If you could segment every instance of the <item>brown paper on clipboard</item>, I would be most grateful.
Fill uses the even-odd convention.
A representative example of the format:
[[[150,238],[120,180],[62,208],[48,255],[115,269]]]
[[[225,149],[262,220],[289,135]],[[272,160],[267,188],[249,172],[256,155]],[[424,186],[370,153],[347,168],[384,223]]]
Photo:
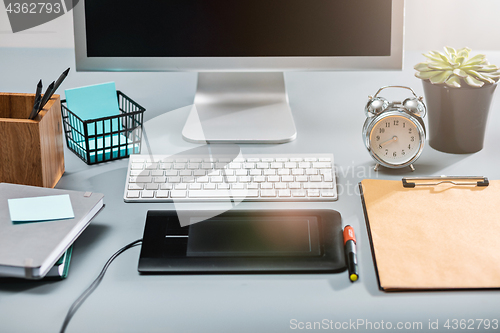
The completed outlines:
[[[362,198],[373,254],[378,276],[380,288],[388,291],[430,289],[500,288],[500,181],[490,181],[490,185],[485,187],[444,184],[411,188],[404,188],[401,181],[374,180],[368,179],[361,182]]]

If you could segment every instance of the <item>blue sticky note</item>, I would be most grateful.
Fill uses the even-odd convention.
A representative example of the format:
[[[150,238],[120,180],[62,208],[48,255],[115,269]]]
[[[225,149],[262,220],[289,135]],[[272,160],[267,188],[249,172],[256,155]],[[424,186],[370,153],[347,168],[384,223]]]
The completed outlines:
[[[15,223],[26,222],[34,222],[55,220],[73,218],[75,217],[69,195],[64,195],[47,196],[37,197],[22,198],[12,199],[8,199],[8,203],[11,220]]]
[[[66,103],[69,110],[83,120],[91,120],[118,115],[120,114],[118,99],[114,82],[81,87],[65,90]],[[95,124],[88,125],[88,135],[99,135],[118,131],[121,128],[117,118],[112,120],[100,121]]]

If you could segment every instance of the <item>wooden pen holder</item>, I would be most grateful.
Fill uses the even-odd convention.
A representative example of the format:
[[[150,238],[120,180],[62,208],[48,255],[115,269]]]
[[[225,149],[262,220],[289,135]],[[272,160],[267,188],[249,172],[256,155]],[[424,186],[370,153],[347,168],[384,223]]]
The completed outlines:
[[[64,172],[64,154],[61,118],[60,96],[54,94],[34,120],[28,119],[34,105],[35,94],[11,93],[0,93],[0,182],[54,188]]]

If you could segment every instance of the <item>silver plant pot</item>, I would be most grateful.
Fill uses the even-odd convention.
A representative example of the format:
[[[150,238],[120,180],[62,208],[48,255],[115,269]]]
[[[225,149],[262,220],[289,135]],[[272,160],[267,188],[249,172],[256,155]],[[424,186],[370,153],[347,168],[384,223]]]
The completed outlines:
[[[454,88],[439,84],[434,85],[427,80],[422,80],[428,112],[429,136],[429,145],[433,148],[442,152],[462,154],[478,152],[483,148],[486,124],[493,95],[496,88],[497,84],[486,84],[482,87],[478,88],[467,86],[463,86],[460,88]]]

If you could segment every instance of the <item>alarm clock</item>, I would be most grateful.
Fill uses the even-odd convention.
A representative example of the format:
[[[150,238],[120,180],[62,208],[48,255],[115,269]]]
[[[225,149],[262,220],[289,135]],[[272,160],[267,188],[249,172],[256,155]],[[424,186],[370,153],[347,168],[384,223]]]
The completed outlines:
[[[421,154],[425,143],[426,131],[423,119],[426,114],[426,108],[423,102],[423,97],[418,97],[410,87],[402,86],[384,86],[378,90],[374,96],[369,96],[369,100],[365,108],[365,114],[367,117],[363,127],[363,141],[371,156],[376,162],[374,170],[377,171],[380,165],[390,168],[398,168],[409,167],[414,172],[413,164]],[[406,89],[412,92],[413,96],[406,98],[403,102],[397,101],[390,102],[379,95],[381,91],[388,88],[397,88]]]

